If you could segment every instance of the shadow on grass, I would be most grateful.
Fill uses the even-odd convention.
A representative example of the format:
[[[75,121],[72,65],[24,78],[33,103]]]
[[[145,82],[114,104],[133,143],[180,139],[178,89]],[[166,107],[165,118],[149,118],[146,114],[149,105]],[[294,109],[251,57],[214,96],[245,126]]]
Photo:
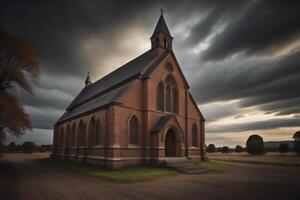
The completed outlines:
[[[71,170],[75,172],[78,172],[82,174],[98,177],[110,180],[122,182],[137,182],[150,180],[169,175],[176,175],[180,173],[173,169],[165,167],[155,166],[142,166],[128,167],[114,170],[104,169],[103,168],[85,163],[80,163],[75,161],[55,159],[48,158],[46,159],[39,159],[35,161],[42,165],[46,166],[55,167],[61,169]]]

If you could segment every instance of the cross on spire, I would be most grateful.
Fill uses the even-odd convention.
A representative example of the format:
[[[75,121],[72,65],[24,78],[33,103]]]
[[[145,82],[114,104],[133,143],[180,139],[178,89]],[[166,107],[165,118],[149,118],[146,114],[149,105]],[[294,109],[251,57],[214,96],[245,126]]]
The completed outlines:
[[[164,12],[165,14],[165,9],[164,11],[161,7],[160,10],[161,15],[163,15]]]

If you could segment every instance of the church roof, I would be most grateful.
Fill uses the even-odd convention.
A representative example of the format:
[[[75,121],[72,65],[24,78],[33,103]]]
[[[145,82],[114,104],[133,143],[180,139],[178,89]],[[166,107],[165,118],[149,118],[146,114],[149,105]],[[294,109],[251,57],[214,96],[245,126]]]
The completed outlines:
[[[158,132],[163,129],[166,124],[173,116],[174,115],[165,115],[161,117],[154,126],[151,131],[151,132],[155,133],[153,132]]]
[[[130,83],[128,83],[124,85],[103,95],[89,101],[81,106],[75,108],[70,110],[67,110],[64,114],[58,121],[58,122],[62,122],[69,119],[79,115],[84,114],[90,111],[94,111],[97,109],[99,109],[106,105],[114,103],[118,103],[117,100],[124,92],[129,87]]]
[[[153,37],[154,36],[160,32],[162,32],[172,37],[169,31],[165,21],[163,15],[161,14],[157,24],[153,33],[151,37]]]
[[[159,59],[159,58],[167,55],[165,53],[161,54],[155,54],[154,55],[153,50],[150,50],[117,69],[111,73],[100,79],[94,83],[89,85],[83,89],[71,103],[68,108],[69,109],[70,109],[86,101],[92,97],[96,95],[100,95],[107,92],[105,91],[109,89],[110,89],[114,86],[116,86],[120,83],[123,83],[122,84],[127,80],[139,74],[148,66],[155,60]],[[159,64],[158,62],[157,65]]]
[[[156,133],[161,131],[172,118],[174,118],[176,122],[178,129],[179,127],[180,132],[184,132],[183,131],[175,115],[173,114],[169,114],[167,115],[161,116],[161,117],[156,123],[153,127],[151,131],[152,133]]]
[[[125,84],[127,84],[141,75],[148,75],[147,70],[149,69],[156,68],[160,63],[170,52],[166,50],[160,54],[154,53],[155,49],[151,49],[143,54],[124,65],[102,78],[95,82],[85,86],[75,98],[68,107],[66,112],[63,115],[57,122],[58,123],[74,117],[87,112],[98,107],[113,103],[125,90],[121,90]]]

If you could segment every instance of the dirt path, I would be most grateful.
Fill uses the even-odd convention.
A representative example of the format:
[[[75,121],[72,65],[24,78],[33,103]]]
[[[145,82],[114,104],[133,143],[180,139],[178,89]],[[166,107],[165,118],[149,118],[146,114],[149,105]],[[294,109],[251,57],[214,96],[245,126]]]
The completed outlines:
[[[296,167],[287,167],[244,164],[235,164],[235,166],[231,171],[224,173],[220,173],[197,175],[183,175],[167,177],[163,177],[160,179],[146,182],[134,183],[117,183],[74,173],[49,167],[44,167],[34,162],[34,158],[31,158],[23,154],[12,154],[4,156],[0,163],[0,200],[26,199],[30,200],[41,199],[82,199],[86,200],[95,199],[177,199],[300,199],[300,169]]]

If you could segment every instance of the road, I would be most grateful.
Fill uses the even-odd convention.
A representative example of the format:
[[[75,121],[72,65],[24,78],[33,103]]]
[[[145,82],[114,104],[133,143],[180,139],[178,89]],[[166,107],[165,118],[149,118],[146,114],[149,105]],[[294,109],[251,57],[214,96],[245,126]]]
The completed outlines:
[[[241,199],[245,200],[250,199],[300,199],[300,168],[264,165],[244,164],[234,164],[234,166],[229,172],[194,175],[185,175],[169,176],[154,180],[144,182],[132,183],[118,183],[76,173],[51,167],[42,166],[26,155],[22,154],[7,154],[0,160],[0,200],[26,199],[30,200],[41,199],[80,199],[84,200],[101,199],[169,199],[228,199],[232,200],[237,199]]]

